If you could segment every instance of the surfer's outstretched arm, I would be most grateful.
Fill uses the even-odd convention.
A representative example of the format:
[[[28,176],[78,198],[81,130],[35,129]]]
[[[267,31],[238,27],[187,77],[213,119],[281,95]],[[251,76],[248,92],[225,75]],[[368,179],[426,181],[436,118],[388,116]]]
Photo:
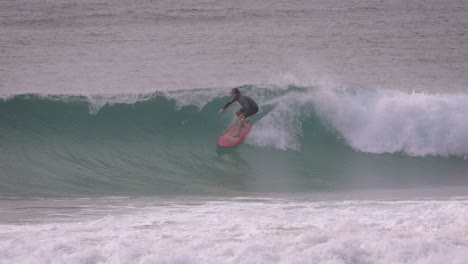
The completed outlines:
[[[221,113],[228,107],[237,100],[235,99],[230,100],[232,101],[227,102],[223,108],[222,109],[221,108],[219,112]]]

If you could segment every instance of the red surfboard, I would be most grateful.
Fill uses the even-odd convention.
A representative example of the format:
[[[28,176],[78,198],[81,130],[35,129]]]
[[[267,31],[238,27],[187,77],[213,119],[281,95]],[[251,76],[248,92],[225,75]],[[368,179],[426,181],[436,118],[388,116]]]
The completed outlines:
[[[238,131],[238,125],[236,124],[231,126],[224,131],[220,136],[217,141],[218,146],[227,148],[236,146],[237,145],[244,141],[245,138],[250,131],[252,124],[249,122],[245,122],[243,127],[241,128],[240,135],[239,137],[235,137],[232,135],[235,135]]]

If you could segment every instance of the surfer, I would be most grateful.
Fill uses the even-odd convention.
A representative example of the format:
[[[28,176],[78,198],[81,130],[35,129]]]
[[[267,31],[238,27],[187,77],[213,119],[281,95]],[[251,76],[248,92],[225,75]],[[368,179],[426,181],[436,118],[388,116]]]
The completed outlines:
[[[239,137],[241,129],[244,125],[245,119],[257,113],[259,109],[257,103],[251,98],[245,95],[242,95],[239,89],[234,87],[231,91],[232,100],[226,103],[224,107],[218,111],[220,112],[218,113],[223,113],[226,108],[236,101],[242,106],[239,110],[236,111],[236,114],[239,119],[238,128],[239,126],[238,132],[233,136]]]

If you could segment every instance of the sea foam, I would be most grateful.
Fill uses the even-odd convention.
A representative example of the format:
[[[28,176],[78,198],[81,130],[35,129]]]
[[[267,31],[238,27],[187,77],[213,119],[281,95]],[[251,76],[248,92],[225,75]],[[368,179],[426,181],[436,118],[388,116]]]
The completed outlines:
[[[464,200],[432,201],[417,200],[413,201],[344,201],[336,202],[304,201],[289,199],[230,199],[187,203],[168,202],[156,205],[149,203],[142,207],[134,208],[123,206],[83,206],[72,220],[60,221],[57,217],[61,213],[49,208],[49,217],[55,217],[52,222],[48,217],[26,224],[1,224],[0,263],[139,263],[143,264],[156,263],[327,263],[331,264],[354,263],[420,263],[464,263],[468,257],[468,203]]]
[[[345,138],[346,142],[357,150],[372,153],[396,153],[401,152],[415,156],[424,156],[428,155],[441,156],[447,156],[454,155],[462,157],[468,155],[468,96],[460,94],[438,94],[410,93],[398,91],[381,90],[349,92],[337,92],[322,90],[313,98],[315,109],[323,118],[328,123]]]
[[[413,156],[454,156],[467,157],[468,151],[468,96],[461,94],[432,94],[386,90],[346,89],[342,90],[317,88],[299,92],[293,91],[280,95],[273,99],[262,101],[261,106],[269,108],[261,119],[257,122],[247,140],[248,143],[261,147],[269,147],[279,149],[300,150],[303,135],[302,128],[309,119],[312,113],[316,114],[330,131],[336,133],[336,138],[343,138],[344,142],[358,151],[377,154],[386,153],[403,153]]]

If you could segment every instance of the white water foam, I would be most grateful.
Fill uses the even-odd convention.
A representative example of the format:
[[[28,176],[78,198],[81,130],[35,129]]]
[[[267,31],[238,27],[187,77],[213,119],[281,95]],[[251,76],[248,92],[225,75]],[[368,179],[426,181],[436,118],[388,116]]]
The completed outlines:
[[[454,155],[463,157],[468,155],[468,96],[460,94],[440,94],[408,93],[399,91],[379,90],[371,91],[339,92],[327,90],[321,90],[313,98],[315,109],[329,124],[341,134],[352,147],[360,151],[372,153],[395,153],[402,152],[415,156],[424,156],[428,155],[441,156],[447,156]]]
[[[437,94],[413,93],[391,90],[364,90],[311,88],[304,91],[291,91],[273,98],[266,99],[259,95],[261,108],[268,108],[267,113],[256,123],[247,139],[247,143],[261,147],[266,147],[284,150],[299,150],[301,146],[302,129],[303,123],[307,121],[313,111],[323,120],[324,126],[330,128],[331,132],[336,132],[338,137],[344,138],[345,142],[358,151],[378,154],[383,153],[403,153],[414,156],[453,156],[468,157],[468,96],[463,94]]]
[[[48,215],[55,216],[54,221],[43,219],[27,224],[2,224],[0,230],[0,263],[70,263],[217,263],[318,263],[341,264],[379,263],[388,264],[406,263],[433,264],[445,263],[462,264],[468,259],[468,201],[406,201],[394,202],[378,201],[318,202],[287,199],[235,199],[207,202],[181,203],[170,202],[131,209],[125,206],[102,206],[94,209],[82,207],[77,218],[70,222],[56,221],[59,213],[49,208]],[[88,217],[97,212],[102,216]]]
[[[253,126],[252,131],[249,135],[246,140],[247,143],[261,147],[269,147],[284,150],[300,150],[301,145],[300,140],[302,136],[302,121],[306,116],[307,111],[305,111],[310,103],[310,96],[304,95],[304,93],[291,92],[282,96],[262,102],[260,109],[271,106],[274,107]]]

